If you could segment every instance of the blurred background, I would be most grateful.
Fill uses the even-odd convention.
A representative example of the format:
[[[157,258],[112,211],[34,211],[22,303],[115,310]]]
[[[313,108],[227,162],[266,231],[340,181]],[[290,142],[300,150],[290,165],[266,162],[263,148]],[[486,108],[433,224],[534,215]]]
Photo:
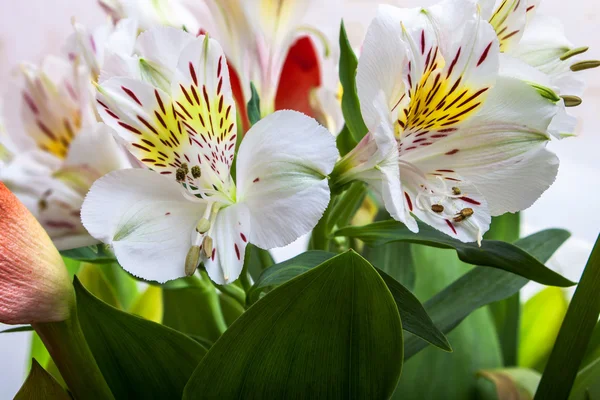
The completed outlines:
[[[598,154],[600,147],[600,70],[585,72],[588,82],[583,104],[570,111],[579,118],[578,137],[549,144],[550,149],[557,153],[561,161],[557,182],[547,191],[533,207],[523,212],[521,232],[525,235],[545,228],[560,227],[571,231],[572,237],[550,262],[549,266],[573,280],[578,279],[600,229],[600,213],[596,209],[600,195],[600,160]],[[72,31],[71,21],[73,17],[85,25],[92,27],[102,23],[106,18],[94,0],[28,0],[14,1],[2,0],[0,7],[0,94],[4,102],[4,113],[7,119],[19,109],[19,93],[15,83],[14,70],[21,61],[39,62],[44,55],[60,52],[65,39]],[[595,0],[570,0],[567,5],[563,0],[542,0],[539,12],[557,17],[562,20],[568,38],[577,46],[591,46],[586,58],[600,59],[600,43],[597,32],[600,21],[600,3]],[[25,376],[28,360],[30,333],[13,333],[0,335],[0,400],[11,399],[18,390]],[[367,23],[375,12],[375,4],[382,1],[349,0],[351,10],[346,18],[350,38],[358,39],[364,32],[363,23]],[[283,249],[276,250],[275,255],[278,260],[286,259],[300,251],[306,242],[306,237]],[[395,4],[405,6],[428,5],[435,2],[431,0],[395,0]],[[538,289],[531,284],[524,289],[524,298],[530,297]]]

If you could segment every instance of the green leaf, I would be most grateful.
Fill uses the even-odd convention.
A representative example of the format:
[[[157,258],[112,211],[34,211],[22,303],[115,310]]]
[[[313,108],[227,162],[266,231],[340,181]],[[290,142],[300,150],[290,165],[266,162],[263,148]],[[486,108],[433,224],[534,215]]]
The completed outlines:
[[[516,366],[518,353],[521,305],[519,291],[512,296],[504,300],[490,304],[490,310],[494,319],[501,345],[504,363],[505,366]],[[520,213],[506,213],[506,214],[492,218],[490,229],[484,236],[485,239],[492,240],[499,240],[511,243],[519,239],[520,233]]]
[[[509,399],[514,400],[531,400],[537,389],[541,376],[538,372],[530,369],[522,368],[502,368],[504,369],[486,370],[478,371],[478,399],[483,400]],[[492,383],[492,390],[486,390],[487,386],[481,386],[483,380]]]
[[[253,125],[261,119],[260,103],[260,99],[257,91],[253,83],[251,81],[250,85],[251,91],[251,97],[247,104],[247,109],[249,121],[251,126]]]
[[[465,318],[475,310],[483,306],[509,297],[520,290],[529,280],[522,277],[500,270],[483,267],[475,267],[431,298],[424,305],[427,312],[435,324],[444,334],[448,334]],[[540,262],[546,262],[556,250],[567,240],[570,235],[567,231],[556,229],[550,229],[531,235],[516,242],[515,245],[528,252]],[[428,345],[417,337],[406,335],[405,340],[405,358],[409,358]],[[440,263],[446,261],[452,266],[452,258],[444,258]],[[432,274],[432,270],[428,270],[428,274]],[[429,266],[428,262],[421,265]]]
[[[361,182],[355,182],[343,193],[339,196],[338,196],[328,216],[328,219],[326,224],[326,228],[329,232],[336,227],[348,225],[356,212],[364,200],[367,192],[366,186]]]
[[[357,143],[364,137],[368,130],[364,122],[361,114],[356,85],[356,73],[358,62],[347,36],[344,24],[342,21],[340,32],[339,43],[340,47],[339,76],[341,84],[343,88],[342,103],[342,110],[345,122],[352,136]]]
[[[544,372],[535,399],[559,398],[567,398],[571,389],[600,313],[600,236],[595,245],[570,304]]]
[[[123,307],[117,296],[115,289],[110,284],[101,270],[104,266],[88,263],[83,263],[79,271],[76,275],[83,285],[95,296],[104,302],[114,307],[122,309]]]
[[[581,369],[578,373],[572,388],[571,394],[569,397],[570,400],[581,400],[596,399],[600,398],[600,357],[597,358]]]
[[[600,358],[600,322],[598,322],[595,327],[593,332],[585,354],[586,354],[582,362],[581,367],[582,369],[593,362],[598,358]]]
[[[376,270],[383,279],[397,304],[401,317],[404,329],[418,336],[422,339],[445,351],[453,351],[447,339],[434,324],[417,298],[406,288],[392,277],[381,270]]]
[[[215,289],[210,283],[205,284],[194,276],[176,280],[163,285],[163,324],[184,333],[197,336],[214,341],[226,330],[227,326],[223,318],[218,294]]]
[[[460,260],[470,264],[493,267],[520,275],[526,278],[543,284],[557,286],[571,286],[575,284],[546,267],[529,254],[512,244],[498,241],[483,241],[480,248],[476,243],[463,243],[423,223],[419,223],[419,233],[413,233],[400,222],[390,220],[357,227],[346,227],[336,232],[335,236],[344,236],[357,238],[371,246],[376,246],[391,242],[398,241],[421,244],[433,247],[455,249]]]
[[[185,389],[184,399],[209,398],[308,398],[317,394],[321,398],[358,398],[381,399],[389,397],[398,380],[402,363],[402,328],[395,302],[380,277],[368,262],[352,250],[329,260],[274,290],[246,311],[223,335],[213,346],[195,371]]]
[[[206,353],[206,349],[190,338],[172,329],[118,310],[98,299],[88,292],[76,277],[74,284],[76,293],[79,318],[86,340],[102,372],[116,399],[142,398],[147,399],[181,398],[185,384],[195,368]]]
[[[410,290],[414,288],[416,276],[415,269],[415,264],[411,245],[410,243],[395,242],[375,247],[365,246],[364,252],[364,257],[368,260],[375,266],[391,276]]]
[[[249,243],[246,247],[244,262],[244,270],[249,272],[252,278],[256,280],[264,270],[274,264],[274,260],[268,250],[261,249]]]
[[[336,138],[336,145],[342,157],[351,151],[358,143],[354,138],[347,125],[344,125],[343,129],[339,133]]]
[[[108,249],[106,245],[101,244],[95,245],[73,249],[60,251],[62,256],[70,258],[74,260],[81,261],[98,264],[112,263],[116,261],[115,256]]]
[[[108,283],[112,288],[119,302],[123,307],[125,309],[129,309],[138,297],[139,292],[137,279],[125,271],[117,262],[109,264],[97,266]]]
[[[229,326],[238,318],[245,312],[245,308],[241,306],[240,303],[228,296],[226,296],[221,293],[219,296],[219,301],[223,317],[227,326]]]
[[[162,291],[161,286],[149,285],[144,292],[143,291],[133,303],[129,310],[130,313],[157,323],[162,323],[163,309]]]
[[[410,359],[406,353],[410,349],[407,340],[417,341],[425,345],[424,341],[411,334],[405,335],[405,363],[402,376],[393,398],[405,400],[442,399],[468,399],[472,397],[477,382],[476,371],[501,367],[501,353],[493,322],[488,310],[484,308],[472,313],[446,337],[453,347],[453,353],[443,352],[431,346]],[[415,294],[422,302],[433,296],[472,267],[459,261],[452,251],[414,245],[413,250],[416,264],[420,266],[417,272]],[[444,314],[445,304],[438,312]],[[435,325],[442,330],[442,326]],[[437,321],[430,315],[435,323]],[[453,306],[449,303],[448,308]]]
[[[251,289],[248,294],[250,305],[258,300],[261,293],[270,288],[278,286],[285,283],[303,273],[333,257],[333,253],[317,250],[305,252],[281,263],[276,264],[263,271]]]
[[[568,306],[568,301],[562,289],[554,287],[548,287],[538,293],[526,302],[523,307],[522,320],[520,335],[519,355],[518,360],[520,366],[542,370],[549,356],[563,320]]]
[[[386,284],[396,302],[403,324],[403,329],[413,333],[439,348],[448,351],[452,351],[448,341],[432,322],[421,304],[411,292],[383,271],[375,268]],[[293,258],[267,269],[255,284],[249,295],[256,301],[263,290],[279,286],[308,271],[336,255],[332,253],[323,251],[308,251]]]
[[[1,331],[0,332],[1,333],[5,333],[22,332],[26,332],[33,331],[33,328],[29,325],[25,326],[21,326],[8,329]]]
[[[70,397],[61,386],[49,373],[45,371],[35,359],[32,359],[32,363],[30,372],[27,378],[18,393],[15,395],[14,400],[36,400],[40,399],[51,400],[70,400]]]

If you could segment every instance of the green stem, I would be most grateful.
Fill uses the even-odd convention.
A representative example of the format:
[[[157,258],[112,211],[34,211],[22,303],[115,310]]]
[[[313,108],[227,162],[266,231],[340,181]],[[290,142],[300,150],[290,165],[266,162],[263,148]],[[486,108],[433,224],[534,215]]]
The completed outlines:
[[[193,276],[194,281],[203,289],[203,294],[206,300],[206,304],[208,307],[209,313],[204,315],[206,324],[211,326],[210,327],[220,335],[227,330],[227,324],[224,318],[220,303],[218,294],[215,288],[211,283],[211,281],[206,271],[200,268],[201,281],[197,276]]]
[[[70,316],[67,320],[58,322],[31,324],[40,337],[75,399],[115,399],[103,376],[85,339],[77,315],[76,307],[74,306]]]

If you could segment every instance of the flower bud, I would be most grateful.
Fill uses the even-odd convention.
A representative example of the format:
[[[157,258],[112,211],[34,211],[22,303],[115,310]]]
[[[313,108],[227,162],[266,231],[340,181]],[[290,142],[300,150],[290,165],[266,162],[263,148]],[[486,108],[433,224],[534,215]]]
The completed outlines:
[[[0,183],[0,322],[8,324],[25,324],[61,321],[68,318],[75,301],[73,288],[61,256],[40,224],[18,199],[8,190],[4,184]]]

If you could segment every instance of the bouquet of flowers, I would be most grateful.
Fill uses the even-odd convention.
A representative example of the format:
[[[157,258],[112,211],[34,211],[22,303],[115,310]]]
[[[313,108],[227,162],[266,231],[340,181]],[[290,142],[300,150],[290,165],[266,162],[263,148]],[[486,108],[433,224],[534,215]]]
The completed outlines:
[[[361,3],[361,10],[376,15],[362,27],[348,23],[347,11],[358,6],[344,1],[281,0],[99,0],[108,22],[92,30],[76,22],[62,54],[46,57],[40,65],[22,64],[22,130],[2,130],[0,153],[0,322],[19,326],[4,332],[34,330],[31,372],[15,398],[190,398],[390,398],[579,399],[600,397],[600,250],[596,246],[568,307],[560,288],[576,284],[544,265],[570,234],[556,228],[520,237],[518,212],[531,206],[555,180],[560,160],[546,145],[574,135],[576,120],[567,110],[580,104],[584,86],[580,71],[600,66],[600,61],[584,59],[587,47],[574,47],[562,33],[560,22],[539,14],[536,0],[445,0],[429,7],[409,8]],[[522,306],[518,291],[530,280],[549,287]],[[298,241],[305,238],[303,250],[274,260],[272,250]]]

